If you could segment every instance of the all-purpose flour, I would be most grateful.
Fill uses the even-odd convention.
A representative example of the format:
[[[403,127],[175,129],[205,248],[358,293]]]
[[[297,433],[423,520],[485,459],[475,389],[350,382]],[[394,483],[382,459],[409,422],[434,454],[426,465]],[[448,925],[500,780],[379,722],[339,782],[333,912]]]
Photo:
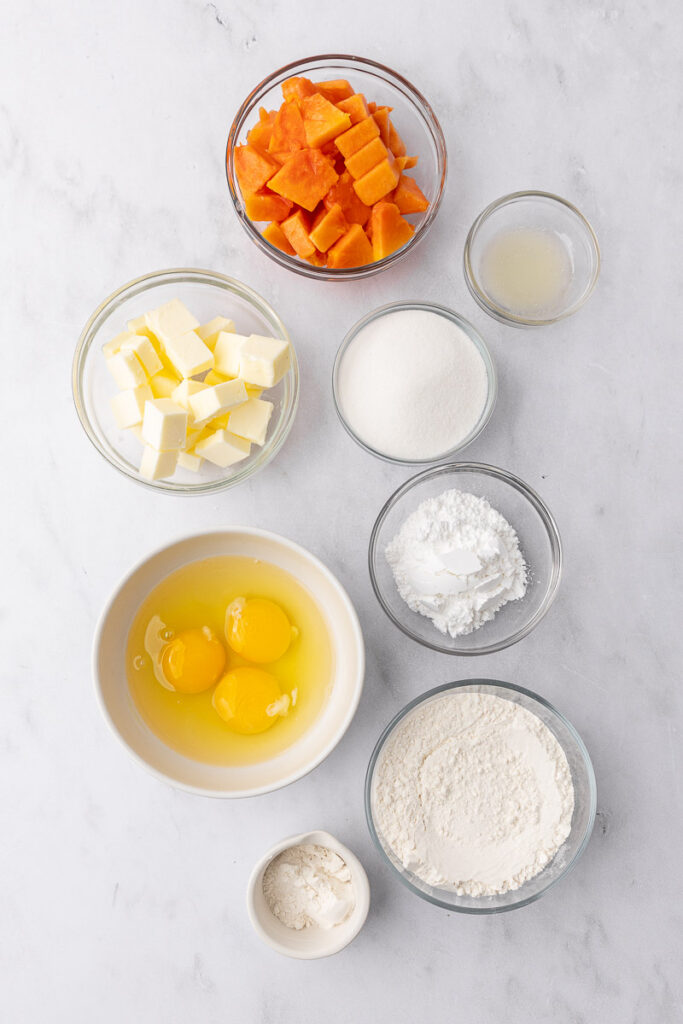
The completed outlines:
[[[569,835],[574,805],[574,793],[569,766],[562,748],[540,718],[514,702],[481,692],[449,693],[414,710],[397,727],[384,747],[375,771],[373,810],[377,830],[402,864],[428,884],[454,889],[459,895],[480,896],[499,894],[518,888],[545,868]]]
[[[437,497],[424,500],[405,521],[396,535],[387,546],[385,553],[401,596],[411,609],[431,619],[439,631],[455,637],[470,633],[491,619],[505,603],[522,598],[526,592],[527,572],[515,529],[483,498],[451,488]]]

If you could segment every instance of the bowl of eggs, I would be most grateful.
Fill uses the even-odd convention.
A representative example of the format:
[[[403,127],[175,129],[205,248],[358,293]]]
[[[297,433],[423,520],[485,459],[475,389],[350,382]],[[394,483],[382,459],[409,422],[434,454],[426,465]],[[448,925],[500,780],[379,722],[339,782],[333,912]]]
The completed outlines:
[[[181,789],[201,795],[232,798],[259,795],[283,787],[311,771],[333,750],[350,724],[360,699],[364,676],[364,645],[358,618],[349,597],[333,574],[312,554],[282,536],[252,528],[231,528],[184,538],[148,556],[123,578],[103,611],[94,636],[93,671],[97,697],[105,719],[130,756],[157,777]]]

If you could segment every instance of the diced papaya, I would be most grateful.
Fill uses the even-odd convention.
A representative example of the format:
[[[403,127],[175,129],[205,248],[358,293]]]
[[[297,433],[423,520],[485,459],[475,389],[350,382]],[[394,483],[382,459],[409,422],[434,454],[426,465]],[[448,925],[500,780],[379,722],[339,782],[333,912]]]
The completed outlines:
[[[357,195],[365,205],[370,206],[383,198],[397,186],[399,179],[399,174],[392,157],[388,157],[352,184]]]
[[[350,127],[351,123],[349,115],[340,109],[318,92],[304,100],[302,105],[303,123],[307,145],[311,148],[320,147],[331,141]]]
[[[399,172],[402,172],[406,169],[415,167],[417,163],[418,158],[416,157],[401,156],[394,159]]]
[[[250,220],[258,222],[271,221],[280,222],[288,216],[293,204],[288,200],[265,189],[247,196],[245,202],[245,211]]]
[[[407,150],[403,141],[391,122],[389,124],[389,148],[395,157],[400,157],[406,155]]]
[[[316,251],[311,255],[305,258],[306,262],[314,266],[322,267],[326,265],[326,259],[324,254]]]
[[[327,251],[327,266],[336,269],[355,267],[365,265],[373,261],[373,248],[362,227],[358,224],[353,224],[345,234]]]
[[[308,96],[312,95],[316,92],[316,88],[308,78],[302,77],[294,77],[283,82],[281,88],[283,97],[286,102],[293,101],[300,103]]]
[[[368,109],[370,114],[374,114],[377,108],[377,104],[373,101],[372,101],[368,103]]]
[[[392,196],[392,200],[398,208],[401,214],[408,214],[424,212],[430,206],[428,201],[413,178],[401,173],[398,184]]]
[[[360,178],[380,162],[388,157],[388,150],[380,138],[374,138],[371,142],[345,160],[345,164],[346,168],[354,179]]]
[[[272,245],[289,255],[295,255],[295,252],[286,237],[279,223],[273,221],[262,232],[263,237]]]
[[[384,258],[403,246],[409,241],[415,230],[414,226],[410,224],[402,217],[398,207],[392,202],[380,201],[374,205],[370,222],[372,239],[373,259],[376,261]]]
[[[353,90],[348,81],[341,79],[314,83],[315,89],[333,104],[337,104],[341,101],[347,99],[353,95]]]
[[[323,200],[325,206],[330,210],[336,203],[340,205],[346,221],[350,224],[356,223],[362,226],[366,224],[370,217],[371,209],[360,200],[353,188],[353,180],[348,171],[344,171],[340,176],[338,181],[328,192]]]
[[[310,224],[309,219],[302,210],[297,210],[295,213],[281,223],[282,230],[287,239],[297,254],[303,258],[307,258],[315,253],[315,247],[309,238]]]
[[[261,149],[266,150],[269,144],[277,111],[267,111],[262,107],[259,111],[259,120],[250,130],[247,135],[247,143]]]
[[[320,201],[338,181],[339,176],[328,159],[318,149],[303,149],[292,155],[269,181],[269,188],[307,210],[312,211]]]
[[[306,147],[306,139],[302,114],[298,105],[294,100],[283,103],[274,120],[270,142],[268,148],[270,153],[278,160],[283,163],[295,152]]]
[[[369,117],[354,125],[335,139],[337,147],[344,157],[346,159],[362,148],[380,134],[379,128],[373,117]]]
[[[381,138],[385,145],[389,147],[390,131],[389,125],[390,123],[389,116],[392,108],[385,106],[377,107],[372,115],[378,126]]]
[[[311,241],[320,252],[325,252],[348,230],[349,226],[344,216],[340,204],[335,204],[328,210],[324,210],[314,221],[310,236]]]
[[[349,115],[352,125],[358,123],[368,117],[370,112],[365,97],[361,94],[354,94],[336,103],[338,107]]]
[[[243,145],[235,147],[234,154],[234,160],[235,170],[239,185],[243,195],[247,196],[261,189],[272,176],[277,172],[280,166],[270,155],[252,145]]]

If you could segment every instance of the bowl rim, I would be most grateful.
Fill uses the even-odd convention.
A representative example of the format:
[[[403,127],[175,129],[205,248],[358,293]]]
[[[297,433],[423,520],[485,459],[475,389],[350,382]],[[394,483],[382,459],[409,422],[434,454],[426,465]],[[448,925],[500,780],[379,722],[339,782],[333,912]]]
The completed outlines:
[[[149,272],[126,282],[100,302],[88,319],[79,336],[71,366],[72,398],[80,423],[93,446],[113,468],[126,478],[147,489],[159,493],[181,495],[209,494],[228,489],[245,481],[269,464],[283,446],[292,428],[299,404],[300,376],[296,351],[285,325],[273,307],[258,292],[237,279],[213,270],[193,267],[176,267]],[[102,445],[93,428],[83,400],[83,376],[88,356],[93,346],[100,322],[109,311],[128,292],[145,293],[156,286],[175,282],[211,285],[237,294],[274,325],[289,345],[291,358],[290,369],[292,385],[292,393],[288,408],[283,410],[282,418],[278,423],[279,432],[272,436],[272,445],[267,441],[253,461],[247,462],[244,468],[217,480],[186,484],[175,483],[171,480],[148,480],[114,459],[106,447]]]
[[[322,763],[334,750],[349,728],[357,710],[364,687],[366,662],[364,639],[358,615],[346,589],[332,571],[315,555],[301,545],[273,531],[247,526],[231,526],[223,528],[179,535],[143,556],[121,576],[110,593],[98,617],[93,635],[90,664],[96,700],[102,715],[111,732],[133,760],[155,778],[176,789],[190,794],[221,799],[239,799],[262,795],[279,790],[306,776]],[[114,723],[103,694],[98,665],[99,652],[105,627],[113,606],[123,588],[148,563],[171,548],[200,539],[234,534],[243,534],[272,541],[301,556],[325,577],[338,594],[345,608],[354,640],[358,662],[358,668],[351,701],[332,738],[317,756],[302,769],[290,773],[274,785],[258,786],[236,792],[204,788],[173,779],[147,761],[125,740]],[[158,739],[149,727],[144,723],[149,732]]]
[[[251,872],[247,883],[246,894],[247,913],[253,928],[261,940],[281,954],[294,959],[307,960],[320,959],[336,954],[345,948],[355,939],[362,929],[367,918],[370,904],[370,887],[366,871],[358,857],[344,844],[325,829],[314,829],[307,832],[286,837],[272,846],[258,859]],[[325,846],[337,853],[351,869],[356,905],[360,910],[359,918],[353,928],[343,928],[343,921],[337,943],[323,953],[307,953],[285,945],[270,935],[262,925],[255,908],[254,898],[257,886],[270,862],[282,852],[292,847],[312,843]]]
[[[510,647],[531,633],[547,613],[556,598],[562,574],[563,560],[563,550],[560,534],[555,520],[550,510],[538,493],[520,478],[511,472],[489,464],[473,462],[454,462],[431,467],[408,479],[393,492],[381,508],[371,532],[368,550],[368,565],[371,582],[377,600],[388,617],[405,635],[432,650],[451,655],[462,656],[477,656],[494,653]],[[430,641],[412,630],[397,618],[385,600],[377,579],[374,567],[379,532],[388,514],[397,502],[424,480],[441,475],[466,473],[478,473],[492,477],[509,485],[529,501],[541,519],[549,539],[552,553],[552,568],[547,590],[542,603],[534,615],[523,627],[504,639],[476,649],[447,647],[436,640]]]
[[[506,325],[521,328],[528,328],[553,325],[576,313],[590,297],[597,283],[601,268],[601,253],[596,233],[588,219],[573,203],[554,193],[540,190],[519,190],[502,196],[492,201],[475,219],[468,233],[463,252],[463,272],[468,290],[481,309],[498,321]],[[586,287],[580,297],[564,311],[553,317],[537,319],[518,316],[503,308],[496,303],[479,283],[473,269],[471,255],[477,234],[489,217],[505,206],[526,199],[539,199],[563,206],[577,219],[588,239],[594,258],[592,274]]]
[[[373,749],[365,775],[364,798],[366,821],[372,840],[384,860],[399,879],[409,890],[428,902],[447,910],[472,915],[494,914],[503,913],[526,906],[538,900],[569,874],[587,847],[593,831],[597,807],[597,785],[594,768],[588,751],[579,733],[569,720],[547,699],[527,688],[502,680],[490,678],[471,678],[441,684],[415,697],[397,712],[382,731]],[[414,708],[440,694],[484,685],[499,690],[508,690],[523,695],[550,712],[552,717],[558,719],[571,735],[579,751],[586,774],[589,792],[588,822],[583,836],[573,856],[559,875],[536,893],[505,906],[489,907],[460,906],[429,895],[413,884],[392,862],[385,852],[374,824],[371,805],[371,791],[374,772],[382,748],[394,729]]]
[[[399,300],[382,305],[367,313],[351,327],[343,339],[336,353],[332,374],[332,393],[334,405],[340,422],[348,434],[364,451],[390,464],[409,466],[431,465],[450,459],[474,442],[486,427],[493,413],[498,395],[498,375],[490,350],[479,332],[472,323],[454,310],[435,302],[416,300]],[[342,362],[350,346],[363,328],[373,321],[402,310],[416,310],[433,313],[449,320],[461,329],[475,346],[484,363],[487,377],[487,396],[481,415],[472,431],[454,447],[439,455],[421,459],[407,459],[390,456],[375,449],[356,434],[344,416],[338,385]]]
[[[433,109],[423,94],[404,76],[378,61],[350,54],[328,53],[314,55],[287,63],[261,80],[250,92],[238,108],[228,133],[225,154],[225,165],[228,188],[234,211],[247,234],[260,250],[280,265],[302,276],[318,280],[343,281],[365,278],[387,269],[406,257],[424,237],[436,218],[445,190],[448,168],[447,148],[443,131]],[[242,208],[239,189],[235,178],[233,154],[237,136],[264,92],[276,84],[281,76],[294,72],[313,63],[320,62],[347,64],[389,80],[391,84],[396,84],[419,112],[429,131],[437,153],[437,192],[423,221],[419,224],[411,238],[404,246],[382,259],[363,266],[338,269],[314,266],[294,256],[290,256],[273,246],[254,226]]]

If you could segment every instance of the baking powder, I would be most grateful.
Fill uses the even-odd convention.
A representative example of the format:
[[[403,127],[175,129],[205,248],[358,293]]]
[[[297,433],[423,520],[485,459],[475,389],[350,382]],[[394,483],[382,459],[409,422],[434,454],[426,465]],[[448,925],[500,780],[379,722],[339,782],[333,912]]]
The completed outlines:
[[[344,921],[355,907],[355,897],[350,870],[343,859],[329,848],[314,844],[303,844],[286,849],[271,861],[265,871],[263,879],[263,892],[270,910],[285,926],[298,930],[311,927],[329,929]]]

